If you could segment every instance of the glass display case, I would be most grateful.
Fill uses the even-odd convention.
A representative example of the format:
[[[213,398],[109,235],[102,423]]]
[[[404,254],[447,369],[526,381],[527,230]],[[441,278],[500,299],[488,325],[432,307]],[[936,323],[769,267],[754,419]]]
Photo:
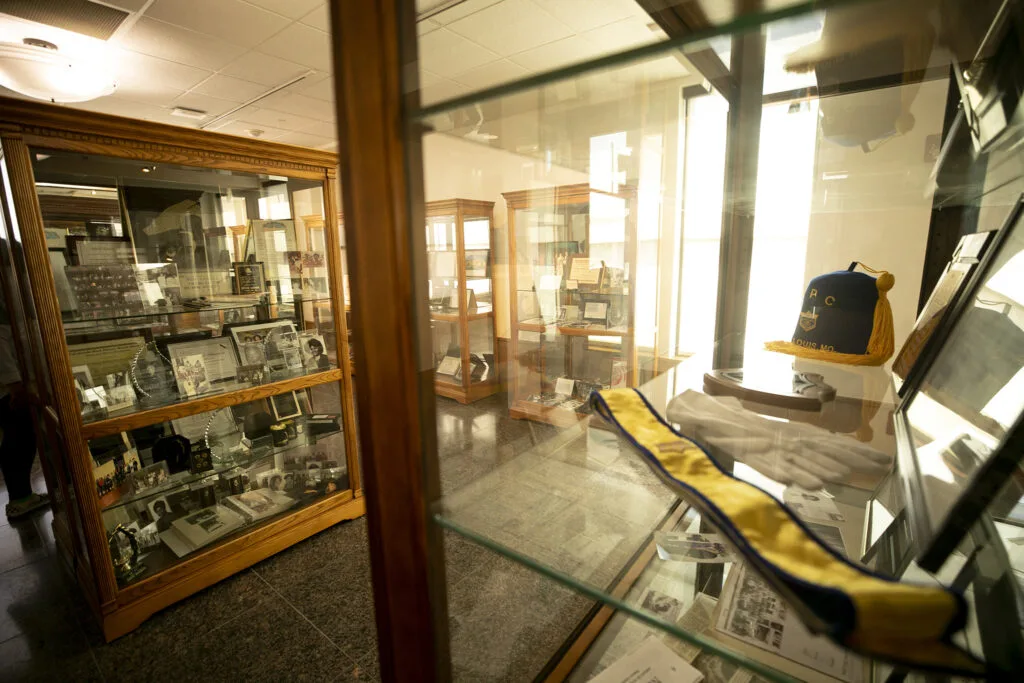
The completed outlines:
[[[629,187],[616,187],[612,192],[595,189],[586,184],[547,189],[502,193],[508,206],[509,272],[511,315],[511,384],[510,415],[565,426],[582,418],[587,413],[586,399],[593,390],[636,385],[636,351],[633,338],[634,294],[630,272],[636,263],[635,193]]]
[[[99,617],[108,640],[123,635],[157,610],[342,519],[362,515],[354,433],[347,332],[341,307],[342,277],[335,219],[338,210],[334,155],[277,145],[240,142],[223,136],[80,113],[68,120],[58,108],[5,100],[3,150],[6,214],[4,242],[10,245],[9,283],[35,315],[23,318],[23,366],[33,370],[32,399],[40,413],[40,429],[50,441],[45,460],[56,473],[55,537]]]
[[[499,390],[498,366],[495,358],[494,309],[492,241],[493,203],[462,199],[426,203],[426,240],[428,255],[428,281],[436,388],[438,395],[469,403],[494,394]]]
[[[363,454],[381,513],[370,543],[379,617],[382,678],[401,681],[432,671],[436,680],[698,680],[912,680],[1015,679],[1024,666],[1024,565],[1017,515],[1021,497],[1021,262],[1015,225],[1024,176],[1019,150],[1024,12],[1019,2],[859,2],[815,3],[609,2],[591,10],[508,0],[441,9],[419,22],[407,2],[376,13],[339,2],[333,16],[341,146],[357,150],[341,179],[349,197],[390,197],[390,214],[366,200],[346,216],[356,307],[390,296],[401,303],[361,319],[359,333],[393,337],[361,366],[370,387],[401,383],[404,391],[360,393],[361,433],[372,433]],[[496,328],[509,347],[510,406],[549,425],[468,418],[463,424],[516,432],[484,463],[473,438],[442,439],[425,377],[431,375],[427,246],[420,238],[425,192],[442,176],[451,195],[485,190],[509,211],[494,240],[510,246],[495,258],[496,292],[508,291],[510,319]],[[821,569],[815,587],[847,572],[887,586],[929,586],[956,608],[957,621],[901,652],[866,649],[864,642],[912,626],[902,607],[867,628],[847,599],[858,587],[830,585],[815,596],[854,623],[809,618],[801,583],[810,564]],[[622,419],[630,433],[585,410],[579,379],[608,394],[613,374],[593,366],[631,354],[655,358],[650,374],[630,365],[616,395],[644,408]],[[962,289],[939,297],[950,314],[920,318],[964,234],[996,232]],[[587,294],[600,295],[608,268],[620,268],[630,302],[617,326],[597,306],[586,321]],[[731,504],[762,501],[725,518],[698,484],[711,476],[741,493]],[[665,438],[665,453],[682,453],[671,471],[637,449],[646,434]],[[920,346],[898,392],[890,368],[908,341]],[[493,49],[466,66],[456,35]],[[969,665],[947,669],[928,655],[954,648]],[[390,282],[366,264],[383,252],[398,275]],[[372,51],[345,49],[364,33],[388,37]],[[610,223],[602,257],[594,227],[600,215]],[[756,544],[797,540],[768,559]],[[386,91],[377,102],[360,98],[369,82]],[[573,305],[582,328],[569,328],[560,319]],[[827,289],[820,283],[857,282],[862,289]],[[407,642],[430,633],[429,644],[408,652]],[[800,570],[781,579],[775,561]],[[397,594],[428,598],[397,604]],[[756,526],[783,517],[777,529]],[[366,142],[370,130],[387,144]]]

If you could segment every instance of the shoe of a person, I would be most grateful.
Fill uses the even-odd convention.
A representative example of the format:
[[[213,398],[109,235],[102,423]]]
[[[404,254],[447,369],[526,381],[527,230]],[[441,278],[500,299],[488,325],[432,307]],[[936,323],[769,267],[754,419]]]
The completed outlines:
[[[30,497],[16,502],[9,502],[6,506],[6,515],[9,520],[16,520],[42,507],[49,505],[50,500],[47,494],[32,494]]]

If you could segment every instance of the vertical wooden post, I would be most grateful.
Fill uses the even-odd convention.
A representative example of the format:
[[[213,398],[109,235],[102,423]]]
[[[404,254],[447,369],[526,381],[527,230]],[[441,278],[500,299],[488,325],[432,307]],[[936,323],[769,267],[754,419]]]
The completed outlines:
[[[414,0],[331,0],[333,55],[342,188],[352,304],[358,414],[381,671],[384,682],[449,680],[442,538],[439,527],[430,520],[429,506],[439,497],[433,367],[429,338],[426,249],[420,133],[410,118],[418,97]]]
[[[82,423],[72,377],[70,359],[63,344],[49,344],[44,350],[51,377],[54,406],[64,433],[65,454],[77,494],[76,498],[87,544],[88,557],[99,591],[99,601],[101,606],[115,601],[117,588],[101,518],[98,498],[92,493],[95,489],[88,445],[81,435]],[[34,182],[30,150],[19,134],[5,134],[0,137],[9,175],[14,212],[17,219],[30,281],[30,288],[44,341],[65,339],[60,309],[45,241],[41,212]]]

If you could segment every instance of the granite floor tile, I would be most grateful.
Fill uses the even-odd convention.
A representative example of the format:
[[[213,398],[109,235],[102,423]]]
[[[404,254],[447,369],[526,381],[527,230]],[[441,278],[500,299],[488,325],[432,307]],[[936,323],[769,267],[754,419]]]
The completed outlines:
[[[358,661],[376,648],[376,635],[368,550],[365,540],[357,527],[347,532],[348,544],[344,561],[327,564],[275,564],[270,572],[258,567],[257,572],[271,588],[320,630],[354,660]],[[365,527],[365,520],[356,520],[352,525]]]
[[[452,664],[454,679],[462,681],[514,681],[531,680],[536,676],[593,603],[579,594],[518,564],[500,557],[492,566],[473,574],[449,590],[449,612]]]
[[[60,626],[48,629],[40,633],[25,633],[6,640],[0,643],[0,679],[6,683],[51,683],[55,681],[73,681],[77,683],[101,683],[105,680],[98,667],[85,636],[79,630],[73,619]]]
[[[339,677],[335,679],[335,683],[347,683],[351,682],[370,683],[379,683],[381,679],[380,674],[379,663],[376,650],[374,651],[353,664]]]
[[[157,649],[149,651],[150,667],[144,671],[130,671],[125,667],[115,666],[112,671],[103,670],[109,682],[198,683],[220,682],[275,683],[282,681],[329,681],[349,666],[351,660],[284,601],[267,602],[204,634],[192,637],[188,648],[170,653]]]
[[[340,523],[252,567],[262,578],[276,588],[286,588],[296,581],[301,581],[306,572],[334,565],[338,583],[369,582],[369,565],[367,545],[367,531],[365,517]]]
[[[5,572],[47,557],[47,552],[45,543],[31,518],[23,518],[0,528],[0,572]]]
[[[89,629],[89,635],[95,650],[97,661],[104,675],[110,680],[147,680],[155,665],[164,662],[187,661],[196,643],[206,639],[211,632],[241,618],[245,620],[257,616],[274,603],[284,604],[252,571],[244,571],[156,614],[130,633],[108,644],[104,643],[98,629]]]
[[[22,635],[39,636],[60,631],[68,624],[76,624],[74,605],[55,559],[47,557],[0,574],[0,604],[3,608],[0,612],[0,642]]]
[[[493,564],[498,556],[492,551],[450,530],[445,529],[444,533],[445,559],[446,570],[452,578],[458,580]]]

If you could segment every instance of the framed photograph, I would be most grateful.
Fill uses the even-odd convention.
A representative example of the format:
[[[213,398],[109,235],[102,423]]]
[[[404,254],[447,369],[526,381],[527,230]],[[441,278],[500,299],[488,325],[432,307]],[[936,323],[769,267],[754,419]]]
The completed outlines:
[[[249,364],[241,354],[242,345],[255,343],[266,346],[274,334],[280,334],[284,332],[297,333],[293,321],[289,319],[283,319],[274,321],[251,324],[231,325],[230,332],[233,340],[239,352],[239,357],[243,364]]]
[[[167,344],[167,354],[171,361],[173,366],[178,359],[193,356],[200,356],[204,362],[209,382],[215,383],[235,380],[238,363],[234,346],[230,338],[222,337],[212,337],[203,339]]]
[[[521,322],[532,320],[539,318],[541,314],[540,303],[536,291],[532,290],[524,291],[521,290],[516,292],[517,318]]]
[[[301,251],[285,251],[285,257],[289,267],[289,272],[291,276],[301,277],[303,270],[303,255]]]
[[[261,262],[235,262],[231,264],[234,277],[234,290],[236,294],[261,294],[265,292],[265,275],[264,264]]]
[[[608,319],[609,303],[604,301],[587,300],[584,305],[583,321],[607,326]]]
[[[904,382],[899,385],[898,394],[902,397],[914,378],[917,360],[928,355],[928,343],[961,294],[970,276],[980,262],[995,232],[983,232],[963,236],[960,241],[950,261],[921,311],[911,332],[897,354],[892,366],[893,374]]]
[[[66,243],[72,265],[79,266],[105,266],[119,264],[130,265],[135,263],[134,252],[132,245],[128,237],[108,237],[66,236]]]
[[[162,530],[169,526],[171,514],[174,511],[166,496],[160,496],[154,498],[147,503],[147,508],[154,523]]]
[[[921,366],[894,416],[900,466],[912,515],[914,544],[919,548],[918,564],[927,571],[937,571],[984,513],[998,520],[1009,516],[1024,494],[1024,486],[1016,477],[1024,452],[1024,310],[1024,197],[1018,200],[955,304],[933,337],[934,350],[918,361]]]
[[[212,390],[203,356],[198,354],[176,357],[172,362],[172,367],[179,391],[184,396],[190,397],[206,393]]]
[[[302,357],[303,367],[308,371],[324,371],[330,369],[330,363],[326,351],[326,347],[323,336],[315,333],[308,332],[299,334],[299,347]]]
[[[489,272],[490,250],[465,250],[465,269],[467,278],[485,278],[489,276]]]
[[[170,474],[166,462],[158,462],[131,473],[132,491],[137,494],[152,489],[156,488],[166,483],[169,479]]]
[[[303,268],[323,268],[326,264],[323,254],[316,252],[311,252],[307,251],[302,253],[302,264]]]
[[[77,366],[72,366],[72,373],[74,378],[81,386],[83,390],[94,386],[93,378],[89,367],[85,365],[81,365]]]
[[[280,422],[285,419],[302,416],[301,410],[296,392],[289,392],[287,393],[269,397],[276,420]]]

